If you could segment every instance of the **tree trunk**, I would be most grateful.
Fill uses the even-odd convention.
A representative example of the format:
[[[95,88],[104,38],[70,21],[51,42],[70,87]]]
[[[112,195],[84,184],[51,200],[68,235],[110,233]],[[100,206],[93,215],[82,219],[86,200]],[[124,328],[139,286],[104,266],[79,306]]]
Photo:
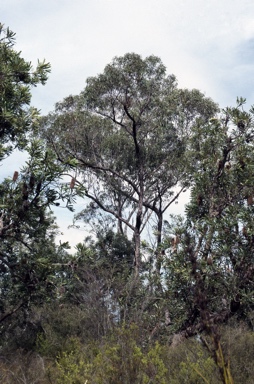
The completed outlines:
[[[140,233],[142,221],[143,208],[143,204],[142,197],[140,196],[136,218],[136,223],[134,231],[135,252],[134,261],[135,259],[135,277],[137,278],[139,274],[141,265],[141,235]]]
[[[223,383],[224,384],[234,384],[234,382],[231,374],[229,360],[227,362],[225,359],[220,342],[220,339],[217,334],[212,334],[213,341],[215,348],[215,361],[219,369]]]
[[[157,229],[157,237],[156,256],[156,272],[159,277],[160,275],[161,266],[162,260],[162,251],[161,247],[162,241],[162,235],[163,219],[163,215],[161,211],[157,211],[159,212],[156,212],[158,220]]]

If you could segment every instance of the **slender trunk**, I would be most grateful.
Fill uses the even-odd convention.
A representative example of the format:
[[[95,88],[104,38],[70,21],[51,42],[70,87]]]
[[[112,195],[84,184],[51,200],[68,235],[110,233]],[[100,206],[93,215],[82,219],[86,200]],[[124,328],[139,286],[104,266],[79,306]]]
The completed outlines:
[[[141,264],[141,229],[143,217],[143,212],[144,190],[144,171],[143,164],[142,153],[137,137],[137,125],[134,119],[129,115],[127,110],[125,110],[133,123],[133,138],[135,150],[137,173],[139,185],[138,208],[137,206],[136,223],[134,232],[135,250],[135,280],[138,280]]]
[[[229,359],[226,360],[222,349],[220,341],[220,337],[217,332],[218,331],[216,331],[212,333],[212,337],[215,349],[215,361],[219,369],[223,383],[224,384],[234,384],[233,378],[232,377],[230,368]]]
[[[134,232],[135,252],[135,277],[137,278],[139,274],[141,266],[141,233],[140,235],[141,230],[143,211],[143,193],[140,193],[138,208],[136,216],[136,223]]]
[[[162,251],[161,247],[162,241],[162,236],[163,218],[163,213],[159,210],[160,211],[156,212],[158,220],[157,227],[157,237],[156,256],[156,272],[159,277],[160,275],[160,273],[162,261]]]
[[[140,248],[140,235],[139,231],[135,229],[134,237],[135,245],[135,277],[137,278],[139,275],[141,265]]]

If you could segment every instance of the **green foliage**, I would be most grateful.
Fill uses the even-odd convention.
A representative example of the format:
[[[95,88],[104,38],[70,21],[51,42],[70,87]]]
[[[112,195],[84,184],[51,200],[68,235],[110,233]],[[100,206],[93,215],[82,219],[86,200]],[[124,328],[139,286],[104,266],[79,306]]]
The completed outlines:
[[[202,384],[206,383],[213,384],[221,383],[218,370],[215,363],[213,359],[202,345],[201,343],[195,340],[189,340],[182,343],[182,344],[172,348],[169,352],[170,372],[170,383],[175,384],[181,383],[192,384]]]
[[[253,154],[253,119],[252,112],[248,113],[243,110],[243,100],[238,100],[237,108],[228,108],[219,119],[212,119],[208,124],[196,127],[193,131],[192,154],[196,156],[195,171],[192,179],[193,183],[190,202],[187,206],[185,222],[177,220],[170,229],[170,233],[175,233],[178,240],[177,245],[171,249],[165,268],[167,277],[166,282],[172,300],[169,304],[175,330],[184,330],[189,335],[204,331],[211,335],[213,342],[214,359],[219,368],[224,383],[232,383],[228,353],[221,346],[219,324],[227,322],[234,317],[251,325],[251,313],[253,313],[253,247],[253,168],[254,161]]]
[[[37,110],[29,107],[32,87],[46,82],[50,65],[42,61],[35,69],[14,50],[14,33],[0,25],[0,161],[15,148],[26,149],[29,157],[24,167],[0,184],[0,318],[1,350],[6,353],[17,352],[11,364],[1,360],[1,379],[7,382],[37,382],[26,351],[36,350],[42,357],[35,355],[30,359],[36,363],[43,362],[41,382],[110,384],[189,383],[251,383],[253,371],[246,349],[252,356],[253,332],[239,331],[232,342],[232,330],[224,330],[220,325],[234,322],[234,332],[240,322],[253,328],[253,272],[254,236],[253,209],[254,199],[253,106],[248,113],[244,109],[245,99],[238,98],[236,108],[227,108],[218,116],[218,107],[197,90],[178,89],[175,77],[166,75],[166,69],[159,58],[151,56],[144,59],[133,53],[114,59],[100,75],[88,79],[85,90],[78,96],[71,96],[56,105],[55,112],[39,119]],[[91,199],[86,208],[75,217],[91,226],[95,235],[78,244],[74,256],[67,255],[68,244],[55,246],[57,230],[51,210],[53,206],[64,205],[72,211],[76,195]],[[164,215],[183,190],[190,187],[191,195],[185,218],[171,216],[167,224]],[[192,338],[176,345],[177,336]],[[71,184],[63,182],[62,175],[72,176]],[[36,137],[38,126],[42,139]],[[149,235],[143,242],[143,232]],[[170,336],[173,345],[167,345]]]
[[[22,150],[27,142],[26,134],[31,130],[32,125],[37,123],[38,117],[38,111],[33,108],[28,108],[31,100],[31,87],[37,85],[38,83],[45,84],[50,70],[50,65],[44,61],[38,63],[36,69],[33,69],[31,63],[26,61],[20,56],[20,52],[15,51],[14,47],[15,43],[15,34],[8,28],[4,28],[4,24],[0,24],[0,76],[1,80],[0,97],[0,159],[10,152],[14,145]]]
[[[56,110],[43,119],[41,125],[42,134],[57,153],[59,160],[66,163],[70,157],[77,160],[77,169],[80,174],[80,182],[85,188],[85,195],[91,200],[91,204],[79,217],[87,218],[89,213],[103,212],[113,217],[118,232],[122,234],[130,232],[134,239],[134,263],[137,276],[142,270],[140,247],[142,233],[148,222],[155,221],[156,233],[154,260],[159,258],[162,233],[163,214],[177,197],[173,188],[181,184],[179,194],[189,182],[186,177],[190,171],[186,158],[187,138],[192,127],[199,123],[207,121],[217,110],[217,105],[198,91],[178,90],[175,76],[166,74],[166,68],[158,57],[152,56],[142,59],[139,54],[129,53],[121,57],[116,57],[104,70],[102,74],[88,79],[84,91],[78,96],[70,96],[56,106]],[[158,277],[160,272],[160,262],[157,263]]]
[[[0,96],[0,160],[10,153],[13,148],[26,149],[28,156],[27,164],[20,170],[14,171],[13,176],[3,180],[0,186],[0,286],[1,293],[0,304],[0,330],[2,347],[13,345],[32,348],[35,343],[36,335],[40,330],[40,324],[34,324],[30,316],[31,305],[38,304],[51,298],[55,289],[53,281],[57,269],[53,267],[66,253],[64,246],[55,246],[55,236],[58,231],[49,208],[53,205],[59,205],[59,200],[63,199],[70,200],[70,191],[61,187],[59,180],[65,168],[56,164],[55,157],[52,151],[46,150],[44,143],[40,140],[33,138],[39,120],[38,111],[29,107],[31,96],[31,87],[40,83],[45,84],[51,66],[44,62],[38,64],[36,69],[32,68],[31,63],[25,61],[14,48],[15,34],[0,24],[0,75],[1,79]],[[30,134],[33,127],[33,136]]]
[[[31,303],[39,303],[43,299],[50,299],[51,295],[55,288],[52,279],[55,269],[53,265],[59,261],[65,254],[64,246],[57,247],[54,241],[57,230],[53,218],[48,209],[63,197],[60,191],[58,193],[56,179],[60,172],[54,165],[51,157],[44,154],[42,148],[39,149],[40,144],[36,142],[31,144],[29,151],[31,156],[26,165],[14,179],[6,179],[0,186],[1,215],[0,276],[1,297],[0,304],[1,311],[0,322],[3,322],[18,311],[26,312]]]
[[[69,340],[74,339],[78,339],[83,344],[96,342],[103,335],[106,333],[104,326],[108,330],[104,324],[105,320],[102,316],[104,316],[104,309],[102,308],[97,309],[99,306],[92,307],[92,301],[88,303],[90,306],[79,306],[67,303],[60,299],[53,302],[46,304],[39,310],[40,314],[42,328],[40,333],[37,337],[36,344],[36,350],[43,356],[53,358],[55,359],[57,355],[61,355],[64,351],[69,350]]]
[[[253,382],[253,363],[251,360],[251,356],[253,356],[254,350],[254,332],[249,330],[243,323],[239,323],[226,328],[224,326],[222,329],[222,342],[223,346],[227,348],[229,354],[230,364],[231,369],[233,378],[235,384],[239,384],[243,383],[250,384]]]
[[[198,157],[197,170],[193,175],[193,185],[190,202],[187,206],[186,213],[186,222],[177,222],[168,230],[178,235],[179,243],[176,249],[171,253],[170,260],[166,265],[169,289],[174,291],[176,308],[181,308],[185,320],[182,316],[182,324],[190,326],[201,319],[208,316],[210,324],[206,324],[205,328],[210,326],[212,322],[217,323],[223,321],[236,314],[243,319],[247,320],[253,309],[252,293],[254,288],[251,276],[253,269],[253,204],[252,199],[253,187],[253,130],[252,115],[240,110],[239,105],[237,108],[227,109],[226,114],[221,120],[211,121],[208,125],[196,128],[199,142],[194,134],[193,151]],[[198,142],[200,151],[196,152],[195,146]],[[175,314],[179,322],[179,313]]]
[[[59,372],[58,373],[57,383],[62,384],[83,384],[84,382],[88,382],[89,376],[89,365],[84,361],[84,357],[82,353],[82,347],[78,341],[79,340],[71,339],[68,347],[69,349],[68,351],[64,351],[59,358],[56,363]]]
[[[112,334],[97,341],[90,340],[82,343],[78,337],[66,337],[61,349],[56,356],[42,354],[20,351],[12,352],[1,359],[0,370],[1,380],[9,384],[18,383],[25,379],[32,383],[40,375],[41,383],[82,383],[86,382],[91,384],[135,383],[145,384],[151,383],[170,383],[174,384],[183,383],[202,383],[217,384],[223,382],[220,377],[220,372],[214,361],[210,352],[210,343],[207,338],[193,338],[187,339],[183,338],[177,342],[175,335],[171,345],[163,345],[157,342],[151,343],[146,347],[142,347],[142,332],[133,323],[131,327],[119,327],[114,329]],[[252,383],[253,373],[253,333],[238,325],[221,329],[223,335],[222,342],[224,350],[228,350],[230,354],[230,364],[235,384]]]
[[[111,339],[106,339],[93,351],[94,355],[92,357],[87,345],[83,351],[81,346],[76,346],[68,352],[64,352],[57,361],[57,365],[59,372],[58,383],[82,383],[87,380],[87,383],[101,384],[132,383],[148,384],[150,382],[161,384],[167,384],[167,370],[162,357],[164,349],[158,343],[151,347],[147,353],[139,347],[135,338],[137,331],[136,327],[132,326],[131,328],[116,329]]]

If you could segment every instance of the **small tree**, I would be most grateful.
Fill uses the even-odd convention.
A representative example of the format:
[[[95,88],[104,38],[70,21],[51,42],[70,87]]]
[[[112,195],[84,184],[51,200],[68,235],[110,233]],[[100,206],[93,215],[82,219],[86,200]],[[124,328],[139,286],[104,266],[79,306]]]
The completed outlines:
[[[1,24],[0,30],[0,160],[10,154],[13,148],[24,149],[28,152],[28,159],[26,165],[20,170],[13,170],[13,176],[5,179],[0,185],[0,288],[1,292],[0,305],[0,330],[2,344],[7,340],[13,327],[24,329],[32,304],[40,303],[46,296],[50,297],[54,284],[52,280],[54,273],[53,263],[64,254],[63,247],[56,247],[54,241],[56,230],[54,219],[48,208],[57,203],[59,199],[69,196],[68,190],[61,189],[57,180],[63,172],[63,166],[56,165],[53,153],[45,149],[44,143],[40,140],[31,137],[38,125],[38,110],[29,107],[31,98],[31,88],[39,83],[45,84],[51,66],[46,62],[39,63],[35,71],[29,62],[26,62],[14,48],[15,42],[15,34]]]
[[[170,303],[178,330],[184,330],[188,335],[198,332],[206,331],[213,338],[215,359],[220,369],[224,383],[233,383],[230,372],[229,361],[225,357],[220,341],[219,324],[226,322],[233,316],[250,323],[253,309],[253,247],[253,166],[254,162],[253,151],[253,125],[252,118],[254,111],[252,107],[249,114],[243,110],[244,100],[239,98],[237,108],[226,108],[220,120],[212,119],[206,127],[197,127],[197,136],[193,135],[193,154],[197,159],[197,170],[193,177],[194,182],[191,195],[191,200],[187,207],[187,217],[184,225],[178,222],[175,228],[175,233],[178,237],[179,243],[173,250],[167,265],[168,277],[168,287],[173,299]],[[195,152],[198,144],[199,150]]]

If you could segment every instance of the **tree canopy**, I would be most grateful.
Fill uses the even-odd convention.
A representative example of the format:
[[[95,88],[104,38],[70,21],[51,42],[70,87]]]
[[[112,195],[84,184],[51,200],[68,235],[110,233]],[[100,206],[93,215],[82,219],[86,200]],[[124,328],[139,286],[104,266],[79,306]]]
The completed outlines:
[[[118,231],[124,233],[123,226],[126,225],[133,233],[135,248],[135,263],[138,274],[141,264],[140,241],[142,231],[151,217],[156,221],[157,249],[160,249],[162,232],[163,215],[170,205],[189,184],[188,176],[191,170],[186,161],[187,137],[195,123],[206,122],[218,109],[216,104],[196,90],[191,91],[178,89],[175,77],[166,75],[166,68],[158,57],[150,56],[143,60],[138,54],[126,54],[125,56],[116,58],[107,66],[102,74],[87,80],[86,88],[79,96],[67,98],[56,106],[56,111],[45,118],[42,124],[45,136],[63,164],[74,160],[80,177],[79,182],[84,186],[86,195],[96,204],[91,207],[97,207],[114,216],[118,224]]]

